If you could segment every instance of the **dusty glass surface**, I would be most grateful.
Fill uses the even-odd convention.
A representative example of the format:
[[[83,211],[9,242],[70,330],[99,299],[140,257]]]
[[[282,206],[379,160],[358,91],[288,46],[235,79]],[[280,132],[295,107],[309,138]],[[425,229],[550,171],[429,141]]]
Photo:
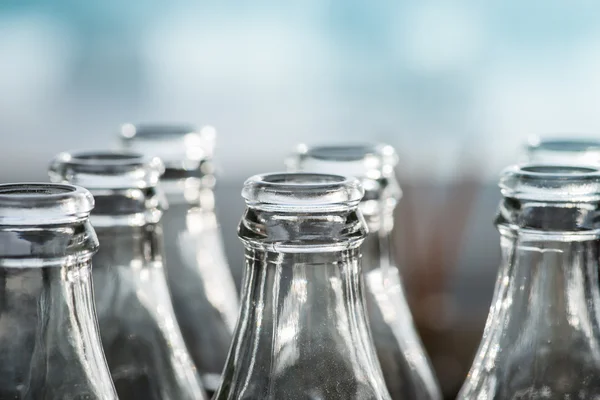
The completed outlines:
[[[245,275],[242,294],[242,308],[220,388],[213,399],[306,399],[349,400],[390,399],[373,347],[366,317],[359,247],[366,235],[366,225],[357,207],[364,193],[357,180],[332,175],[309,174],[269,174],[253,177],[246,181],[243,192],[247,207],[237,231],[246,248]]]
[[[165,164],[165,173],[161,179],[161,185],[170,205],[163,218],[167,277],[176,315],[188,348],[201,375],[204,385],[211,395],[218,385],[234,330],[239,307],[237,292],[225,256],[220,229],[215,212],[214,184],[215,180],[212,156],[216,131],[208,126],[198,129],[187,126],[137,125],[126,124],[121,129],[124,146],[152,156],[158,156]]]
[[[117,398],[100,342],[92,291],[91,257],[98,249],[98,240],[88,218],[94,202],[89,192],[82,188],[69,185],[39,184],[0,184],[0,399],[21,400],[108,400]]]
[[[496,224],[500,233],[503,258],[498,275],[495,292],[482,340],[470,372],[458,397],[462,400],[483,399],[495,400],[594,399],[600,398],[600,336],[599,246],[600,231],[598,212],[600,201],[600,173],[596,168],[528,164],[509,168],[502,175],[500,185],[503,196],[497,215]]]
[[[369,233],[361,247],[362,259],[362,269],[365,276],[368,314],[374,342],[388,389],[393,399],[441,399],[441,392],[425,351],[415,328],[405,296],[399,269],[395,262],[393,255],[391,234],[394,223],[393,213],[396,205],[401,196],[401,191],[394,173],[398,160],[396,153],[391,146],[380,144],[358,144],[354,145],[308,146],[300,145],[295,155],[288,160],[288,169],[295,170],[342,174],[354,176],[360,180],[365,190],[365,195],[359,206],[369,226]]]
[[[187,350],[173,310],[163,267],[161,218],[165,204],[163,194],[156,188],[163,166],[158,159],[149,159],[134,153],[108,152],[63,153],[56,157],[49,170],[52,180],[75,182],[88,188],[95,196],[97,205],[90,218],[97,232],[101,246],[94,258],[94,290],[101,337],[109,366],[120,400],[189,400],[206,399],[199,376]]]

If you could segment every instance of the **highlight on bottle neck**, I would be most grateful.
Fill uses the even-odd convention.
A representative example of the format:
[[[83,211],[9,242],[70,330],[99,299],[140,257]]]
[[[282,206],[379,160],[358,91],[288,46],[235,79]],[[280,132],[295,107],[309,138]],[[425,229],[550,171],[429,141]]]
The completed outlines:
[[[330,173],[357,177],[361,182],[366,193],[363,199],[362,211],[366,215],[376,214],[382,211],[392,211],[402,194],[401,190],[396,179],[394,170],[398,162],[398,155],[392,146],[383,144],[366,144],[332,145],[309,146],[302,144],[297,147],[296,154],[287,161],[288,169],[292,171],[301,171]],[[380,209],[383,204],[385,210]]]
[[[557,164],[600,165],[600,140],[592,138],[574,137],[563,137],[545,138],[536,136],[529,139],[527,146],[527,157],[529,162]]]
[[[158,158],[149,158],[137,153],[106,150],[108,151],[85,151],[65,152],[57,155],[50,165],[49,175],[52,182],[64,182],[83,186],[90,190],[96,199],[96,206],[92,218],[103,215],[112,216],[125,216],[128,221],[127,225],[142,225],[147,222],[157,222],[162,214],[162,210],[167,207],[161,192],[157,188],[160,177],[164,171],[164,166]]]
[[[505,225],[515,229],[522,229],[536,231],[536,233],[557,234],[560,240],[578,240],[585,236],[596,235],[600,230],[598,207],[600,203],[600,170],[594,167],[570,165],[530,164],[508,167],[502,174],[499,185],[504,198],[500,205],[497,222],[499,226]],[[563,235],[566,231],[570,235]]]
[[[0,267],[25,267],[59,266],[85,257],[89,258],[98,249],[98,240],[88,220],[91,211],[94,207],[94,199],[89,191],[81,187],[65,184],[41,183],[0,184],[0,258]]]
[[[245,200],[247,208],[239,227],[238,234],[243,241],[253,247],[267,247],[274,251],[286,249],[293,251],[326,251],[339,248],[348,248],[357,246],[364,240],[367,230],[362,214],[357,210],[364,193],[358,179],[335,175],[315,173],[272,173],[250,177],[244,184],[242,195]]]

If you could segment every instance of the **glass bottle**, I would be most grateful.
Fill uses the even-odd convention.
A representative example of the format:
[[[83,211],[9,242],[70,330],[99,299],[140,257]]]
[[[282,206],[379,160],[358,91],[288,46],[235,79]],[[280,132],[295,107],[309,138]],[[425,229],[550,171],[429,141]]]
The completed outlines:
[[[358,181],[334,175],[291,173],[255,176],[246,181],[242,193],[247,205],[237,232],[245,246],[245,269],[240,316],[223,375],[223,381],[213,400],[255,399],[268,400],[299,400],[303,399],[352,400],[390,399],[374,350],[368,328],[364,300],[359,247],[366,235],[366,225],[357,205],[364,194]]]
[[[124,146],[151,156],[158,156],[164,162],[166,169],[161,179],[161,185],[167,196],[169,208],[163,219],[166,253],[166,273],[177,318],[189,350],[202,378],[205,387],[210,395],[217,388],[230,344],[239,309],[237,291],[225,257],[219,225],[216,217],[214,191],[215,179],[212,158],[215,136],[215,129],[208,126],[198,130],[188,126],[135,125],[125,124],[121,130]]]
[[[367,308],[369,320],[374,342],[388,389],[393,399],[441,399],[441,391],[414,325],[406,299],[398,267],[394,261],[391,235],[394,223],[393,213],[397,203],[401,196],[401,191],[394,173],[398,160],[395,150],[390,145],[379,145],[299,146],[297,154],[287,162],[289,169],[294,170],[352,175],[360,180],[365,190],[365,196],[359,205],[368,225],[369,233],[361,247],[362,257],[362,270],[365,276]]]
[[[110,375],[101,345],[93,302],[92,288],[91,259],[98,247],[98,239],[87,217],[95,204],[89,191],[79,187],[42,183],[0,184],[0,399],[21,400],[116,400],[117,396]]]
[[[112,377],[121,400],[197,400],[206,398],[196,369],[187,350],[173,310],[163,267],[161,219],[164,206],[162,193],[155,187],[164,168],[158,159],[149,159],[134,153],[108,151],[63,153],[56,157],[49,168],[52,181],[74,183],[88,188],[97,200],[91,219],[102,245],[94,258],[94,292],[102,342]]]
[[[600,291],[598,282],[600,230],[599,220],[600,188],[600,170],[586,167],[528,164],[511,167],[504,171],[500,180],[502,198],[496,220],[503,256],[498,275],[495,291],[482,340],[470,371],[458,397],[465,400],[482,399],[493,400],[600,399]]]
[[[529,162],[542,163],[553,163],[579,165],[600,165],[600,140],[589,138],[574,137],[572,138],[552,138],[534,137],[529,140],[526,148],[527,158]]]

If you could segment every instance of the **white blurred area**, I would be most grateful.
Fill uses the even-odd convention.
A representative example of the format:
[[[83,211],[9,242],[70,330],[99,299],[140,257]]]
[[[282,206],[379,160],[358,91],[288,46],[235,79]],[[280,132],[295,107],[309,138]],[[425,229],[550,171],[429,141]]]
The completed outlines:
[[[493,179],[501,167],[515,159],[521,144],[529,134],[573,132],[595,134],[600,124],[600,114],[596,112],[600,90],[600,26],[588,15],[599,7],[590,3],[576,8],[556,2],[525,6],[513,0],[501,6],[472,3],[427,2],[410,4],[344,2],[288,4],[265,2],[252,5],[187,2],[136,4],[124,8],[116,2],[71,8],[71,1],[58,1],[55,10],[33,2],[27,7],[0,5],[0,141],[3,160],[18,162],[18,167],[2,174],[3,181],[39,177],[42,161],[63,148],[108,146],[122,121],[188,121],[213,124],[220,129],[219,155],[224,176],[242,177],[253,171],[280,169],[282,157],[298,142],[382,140],[397,146],[412,177],[416,179],[449,179],[461,169],[456,165],[466,151],[486,161],[481,173]]]

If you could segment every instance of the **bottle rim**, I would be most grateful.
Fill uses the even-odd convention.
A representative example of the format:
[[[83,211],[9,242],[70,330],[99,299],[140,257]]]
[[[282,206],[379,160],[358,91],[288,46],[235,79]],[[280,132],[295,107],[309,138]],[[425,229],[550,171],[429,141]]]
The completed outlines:
[[[528,158],[530,162],[563,162],[567,161],[574,164],[600,164],[600,140],[588,137],[543,137],[535,136],[529,138],[526,149]]]
[[[528,150],[533,151],[541,150],[552,151],[556,151],[583,152],[591,150],[600,151],[600,140],[594,138],[578,137],[550,137],[552,138],[534,136],[529,139],[527,146]]]
[[[339,175],[302,172],[278,172],[252,176],[245,181],[242,192],[242,196],[245,200],[248,207],[257,208],[265,210],[288,212],[326,212],[356,208],[364,195],[364,191],[359,181],[355,178],[351,178]]]
[[[115,189],[133,189],[154,187],[158,184],[160,177],[164,172],[164,166],[159,158],[151,158],[135,152],[127,151],[103,150],[78,150],[58,154],[51,162],[49,168],[49,175],[52,182],[65,182],[83,186],[91,190],[102,189],[110,190]]]
[[[593,202],[600,201],[600,169],[593,166],[589,166],[566,164],[534,163],[528,163],[510,166],[503,171],[499,182],[499,186],[504,197],[533,201],[570,203]]]
[[[48,183],[16,183],[0,184],[0,226],[28,226],[51,225],[75,222],[83,218],[87,218],[94,207],[94,198],[88,190],[82,187],[70,184]]]
[[[392,176],[399,159],[395,150],[392,146],[381,143],[353,143],[349,144],[333,144],[313,145],[301,144],[297,146],[295,154],[287,161],[290,171],[322,171],[331,173],[355,176],[360,179],[377,179]]]
[[[212,159],[215,147],[216,135],[216,129],[212,126],[206,125],[199,128],[191,124],[185,123],[126,123],[121,126],[119,136],[124,147],[152,156],[159,157],[163,162],[167,170],[168,175],[171,176],[173,171],[196,171],[201,175],[205,175],[205,171],[199,171],[202,165]]]
[[[182,136],[196,133],[197,129],[193,124],[183,123],[141,123],[137,124],[131,123],[124,123],[120,129],[120,135],[125,140],[130,140],[138,138],[160,138],[178,136]]]

